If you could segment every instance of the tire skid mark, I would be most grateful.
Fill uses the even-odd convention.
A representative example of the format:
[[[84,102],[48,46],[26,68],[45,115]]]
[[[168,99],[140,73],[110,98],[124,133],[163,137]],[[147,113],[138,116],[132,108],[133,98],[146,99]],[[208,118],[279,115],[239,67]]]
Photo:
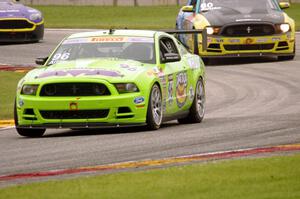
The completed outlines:
[[[191,163],[197,161],[217,160],[224,159],[229,159],[239,157],[254,156],[254,155],[275,153],[276,152],[287,152],[300,151],[300,144],[292,144],[290,145],[284,145],[269,147],[259,148],[245,149],[229,151],[201,154],[192,155],[175,157],[162,159],[152,160],[134,161],[119,163],[104,165],[95,166],[87,167],[82,167],[70,169],[53,170],[47,171],[28,173],[22,173],[10,175],[4,175],[0,176],[0,182],[29,179],[46,177],[66,175],[86,173],[105,171],[110,171],[124,169],[147,168],[147,167],[164,166],[177,164],[184,163]]]
[[[260,108],[259,112],[261,113],[270,112],[270,111],[274,112],[278,114],[280,113],[284,113],[284,109],[290,109],[290,108],[294,109],[293,113],[294,112],[299,109],[299,105],[300,105],[299,101],[296,100],[297,98],[291,96],[299,95],[300,91],[300,89],[296,84],[294,81],[289,78],[281,78],[268,77],[269,73],[265,73],[255,74],[255,70],[250,68],[247,68],[251,71],[236,71],[229,69],[231,73],[235,74],[239,76],[244,76],[256,78],[267,82],[271,85],[270,89],[277,92],[277,95],[272,97],[270,95],[270,101],[266,101],[265,106]],[[298,78],[298,83],[300,83],[299,80]]]

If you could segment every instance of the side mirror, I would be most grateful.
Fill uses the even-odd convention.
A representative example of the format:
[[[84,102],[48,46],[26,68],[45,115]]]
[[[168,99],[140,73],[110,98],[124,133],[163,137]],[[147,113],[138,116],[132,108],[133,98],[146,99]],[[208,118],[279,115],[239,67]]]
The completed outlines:
[[[35,61],[36,64],[39,65],[44,65],[46,62],[48,58],[49,57],[45,57],[43,58],[37,58]]]
[[[280,2],[279,5],[281,9],[286,9],[290,7],[290,3],[288,2]]]
[[[176,62],[181,60],[180,55],[176,53],[168,53],[164,54],[164,59],[161,61],[164,63],[172,62]]]
[[[184,6],[183,8],[182,6],[182,11],[185,12],[194,12],[194,7],[192,6]]]

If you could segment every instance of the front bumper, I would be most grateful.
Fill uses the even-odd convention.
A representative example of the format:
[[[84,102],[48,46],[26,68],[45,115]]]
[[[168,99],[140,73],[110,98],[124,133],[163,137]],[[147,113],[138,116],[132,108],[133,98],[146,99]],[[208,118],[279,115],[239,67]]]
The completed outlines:
[[[89,97],[44,97],[36,96],[18,95],[16,102],[16,109],[17,113],[18,127],[23,128],[89,128],[110,127],[145,125],[146,122],[147,106],[147,100],[137,104],[135,99],[143,97],[142,93],[137,93],[119,94],[113,93],[109,96]]]
[[[294,35],[290,33],[285,34],[269,36],[235,37],[211,36],[207,36],[207,47],[208,48],[204,49],[202,43],[202,37],[200,34],[198,37],[198,42],[199,54],[203,57],[249,57],[254,56],[252,57],[263,56],[273,56],[286,55],[284,56],[294,55],[294,46],[295,42]]]
[[[42,40],[44,36],[44,24],[42,21],[41,23],[32,25],[32,28],[28,28],[12,29],[0,29],[0,42],[18,42],[37,41]]]

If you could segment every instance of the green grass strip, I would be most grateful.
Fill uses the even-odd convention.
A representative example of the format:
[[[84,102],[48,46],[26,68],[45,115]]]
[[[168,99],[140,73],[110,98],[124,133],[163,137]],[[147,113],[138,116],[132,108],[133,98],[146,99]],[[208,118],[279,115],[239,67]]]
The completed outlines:
[[[113,199],[117,198],[128,199],[136,198],[141,199],[147,198],[164,199],[168,198],[177,199],[202,199],[200,198],[211,199],[219,198],[226,199],[300,199],[300,154],[289,156],[264,158],[258,159],[248,159],[214,162],[146,171],[121,173],[105,175],[93,177],[83,177],[78,179],[46,182],[7,188],[0,190],[0,194],[1,198],[10,199],[20,198],[25,199],[68,199],[90,199],[109,198]]]
[[[8,119],[12,119],[13,118],[13,114],[14,100],[18,81],[24,76],[25,76],[25,73],[9,72],[4,71],[0,71],[0,116],[0,120]],[[1,199],[1,194],[0,197]]]
[[[101,29],[116,28],[149,29],[166,29],[175,28],[176,18],[180,7],[176,6],[152,6],[130,7],[96,6],[34,6],[38,9],[42,11],[45,17],[45,24],[47,28],[97,28]],[[290,8],[285,10],[296,22],[297,29],[300,30],[300,3],[293,3]]]
[[[38,6],[37,8],[42,11],[45,17],[45,23],[46,27],[51,28],[97,28],[101,29],[116,28],[149,29],[175,28],[176,18],[177,13],[180,8],[176,6],[136,7],[123,7],[101,6]]]

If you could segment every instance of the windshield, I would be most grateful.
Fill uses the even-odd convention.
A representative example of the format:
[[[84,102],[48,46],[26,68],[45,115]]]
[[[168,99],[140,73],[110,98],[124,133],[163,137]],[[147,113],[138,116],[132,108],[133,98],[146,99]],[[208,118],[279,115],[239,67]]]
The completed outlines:
[[[47,65],[51,65],[62,61],[66,61],[82,59],[112,58],[127,59],[139,61],[145,63],[155,63],[154,42],[154,38],[142,37],[133,37],[111,36],[103,36],[101,37],[93,37],[83,38],[69,39],[64,41],[58,48],[53,55],[49,60]]]
[[[256,10],[267,10],[271,9],[276,10],[279,8],[273,0],[202,0],[200,6],[200,11],[204,12],[206,11],[215,10],[228,9],[233,10],[237,12],[244,13],[251,13]]]

